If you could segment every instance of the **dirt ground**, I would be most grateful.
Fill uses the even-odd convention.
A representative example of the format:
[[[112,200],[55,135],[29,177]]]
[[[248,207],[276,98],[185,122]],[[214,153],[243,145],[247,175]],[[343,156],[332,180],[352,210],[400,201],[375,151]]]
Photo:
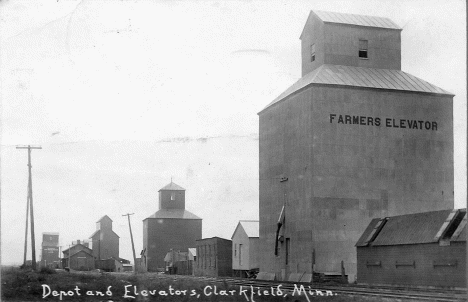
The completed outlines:
[[[152,301],[244,301],[248,302],[263,301],[327,301],[331,302],[352,301],[376,301],[376,297],[370,298],[362,297],[342,296],[335,294],[314,292],[310,292],[306,295],[286,291],[280,287],[275,286],[265,289],[235,286],[225,283],[215,283],[189,277],[177,277],[152,273],[135,274],[131,273],[74,272],[56,271],[48,270],[41,272],[34,272],[30,270],[23,270],[13,267],[2,268],[2,301]],[[378,301],[395,301],[397,300],[382,299]]]

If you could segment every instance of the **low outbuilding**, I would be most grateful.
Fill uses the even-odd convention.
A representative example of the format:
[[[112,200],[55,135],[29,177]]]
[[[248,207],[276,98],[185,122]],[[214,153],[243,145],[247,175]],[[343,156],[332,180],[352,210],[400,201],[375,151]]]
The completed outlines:
[[[374,284],[385,284],[411,286],[449,287],[466,287],[466,226],[467,222],[466,209],[455,209],[420,213],[373,219],[367,227],[357,243],[357,283]]]
[[[234,276],[241,277],[251,277],[254,273],[258,271],[259,265],[258,257],[259,257],[258,245],[259,237],[259,221],[249,220],[240,220],[231,238],[232,240],[232,267]]]
[[[68,249],[62,251],[64,257],[61,259],[62,263],[62,267],[66,267],[75,270],[83,270],[81,271],[93,270],[95,267],[95,263],[94,259],[93,252],[86,244],[82,244],[79,240],[78,243],[73,245]]]
[[[214,237],[197,240],[196,249],[197,249],[196,254],[197,256],[196,265],[194,265],[194,276],[208,276],[213,277],[232,276],[232,241],[218,237]]]

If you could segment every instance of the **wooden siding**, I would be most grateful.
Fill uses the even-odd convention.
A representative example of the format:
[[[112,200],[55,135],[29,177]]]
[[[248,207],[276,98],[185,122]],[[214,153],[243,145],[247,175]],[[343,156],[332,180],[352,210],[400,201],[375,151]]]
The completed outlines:
[[[197,242],[197,260],[194,265],[194,274],[197,276],[209,276],[213,277],[224,276],[232,276],[232,242],[233,241],[215,237],[216,238],[210,238],[199,240]]]
[[[357,277],[358,283],[377,284],[384,284],[416,286],[457,287],[466,287],[466,242],[452,242],[450,246],[441,246],[437,243],[433,243],[409,245],[366,247],[357,247],[357,254],[358,266]]]

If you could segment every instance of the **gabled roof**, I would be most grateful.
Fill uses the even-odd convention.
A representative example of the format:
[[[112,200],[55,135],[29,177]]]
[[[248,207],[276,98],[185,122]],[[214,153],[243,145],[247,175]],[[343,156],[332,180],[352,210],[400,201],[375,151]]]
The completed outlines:
[[[401,30],[401,27],[400,27],[390,19],[385,17],[370,16],[344,13],[331,12],[315,10],[310,12],[314,14],[325,23],[333,23],[346,24],[358,26],[375,27],[379,28],[394,29]]]
[[[259,221],[253,220],[240,220],[231,238],[232,239],[233,238],[235,233],[238,231],[239,227],[242,227],[245,232],[249,238],[258,238],[259,236]]]
[[[465,237],[462,237],[464,230],[460,229],[457,238],[453,238],[455,229],[461,224],[461,216],[465,215],[466,211],[462,209],[460,210],[452,210],[444,210],[427,212],[388,217],[385,223],[373,238],[369,243],[373,246],[383,246],[394,245],[413,244],[432,243],[437,242],[442,239],[442,234],[447,234],[449,240],[454,241],[458,239],[465,241]],[[367,246],[367,240],[371,237],[372,233],[378,226],[380,219],[373,219],[368,226],[356,244],[356,246]],[[461,228],[465,228],[464,224]]]
[[[88,249],[86,250],[93,251],[90,248],[80,243],[76,244],[67,249],[63,250],[62,249],[62,253],[64,253],[68,251],[69,249],[79,245],[83,247],[80,251],[83,250]]]
[[[157,218],[162,219],[160,218],[169,219],[199,219],[199,220],[203,219],[190,212],[184,209],[160,209],[159,211],[147,218]]]
[[[310,85],[318,84],[368,88],[394,90],[401,91],[427,93],[438,94],[453,96],[453,94],[425,81],[400,70],[383,69],[324,64],[304,76],[291,86],[262,110],[261,112],[289,96]]]
[[[88,238],[93,238],[93,237],[101,232],[101,230],[97,230]],[[110,230],[111,232],[119,238],[121,237],[119,236],[112,230]]]
[[[99,222],[105,219],[107,219],[111,221],[112,223],[112,219],[110,219],[110,217],[106,215],[104,215],[104,216],[100,218],[97,222]]]
[[[232,242],[232,240],[223,238],[216,236],[212,237],[206,238],[197,239],[196,241],[214,240],[219,240]]]
[[[185,189],[180,186],[176,184],[171,181],[171,183],[170,183],[159,190],[160,191],[185,191]]]
[[[70,257],[72,257],[81,252],[83,252],[91,256],[92,257],[94,257],[93,253],[92,255],[92,250],[86,251],[88,250],[83,249],[83,250],[76,251],[76,252],[70,255]]]

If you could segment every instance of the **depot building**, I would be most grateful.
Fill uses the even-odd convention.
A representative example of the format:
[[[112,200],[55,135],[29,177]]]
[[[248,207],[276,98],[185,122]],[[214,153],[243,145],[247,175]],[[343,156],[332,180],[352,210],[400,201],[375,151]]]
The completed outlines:
[[[401,70],[401,27],[387,18],[315,11],[311,11],[301,35],[302,77],[259,113],[260,211],[260,272],[275,273],[278,280],[286,280],[291,273],[310,273],[339,274],[344,270],[350,281],[354,281],[357,268],[355,243],[373,218],[449,209],[454,207],[453,144],[453,94]]]

